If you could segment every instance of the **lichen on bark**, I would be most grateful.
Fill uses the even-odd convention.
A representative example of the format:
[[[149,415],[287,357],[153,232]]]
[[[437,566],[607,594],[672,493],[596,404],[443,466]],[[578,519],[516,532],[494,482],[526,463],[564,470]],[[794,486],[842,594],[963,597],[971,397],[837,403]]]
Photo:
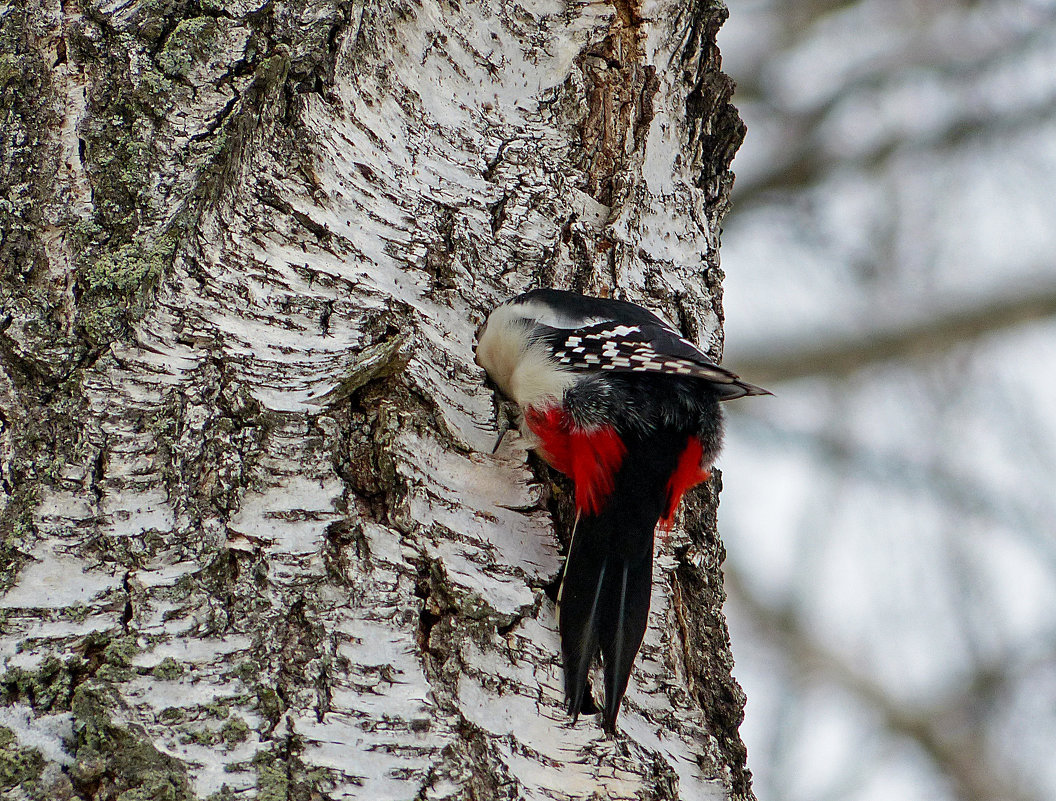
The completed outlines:
[[[6,727],[0,726],[0,792],[10,792],[19,787],[30,797],[38,796],[38,783],[45,767],[45,759],[37,749],[20,747],[13,732]]]

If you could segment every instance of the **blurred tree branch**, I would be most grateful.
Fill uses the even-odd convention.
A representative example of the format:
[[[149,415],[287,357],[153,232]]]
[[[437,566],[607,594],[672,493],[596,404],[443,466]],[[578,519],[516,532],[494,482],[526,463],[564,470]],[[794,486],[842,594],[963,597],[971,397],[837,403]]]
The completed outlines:
[[[1052,127],[1056,122],[1056,7],[1051,4],[860,0],[762,0],[733,9],[731,37],[742,47],[725,49],[749,135],[726,227],[735,255],[753,257],[761,310],[787,319],[786,336],[727,351],[730,365],[763,386],[816,377],[818,384],[786,389],[793,403],[737,413],[737,428],[762,445],[756,457],[796,461],[813,479],[775,485],[788,505],[787,576],[762,595],[737,574],[759,555],[752,543],[731,542],[725,577],[731,604],[755,631],[754,641],[785,668],[751,667],[776,700],[749,725],[762,732],[749,741],[761,793],[783,801],[888,797],[969,801],[1025,801],[1053,797],[1045,759],[1055,736],[1047,676],[1056,657],[1056,624],[1042,599],[1056,587],[1051,501],[1043,476],[1051,471],[1054,434],[1038,353],[1023,352],[1026,367],[1012,367],[1021,349],[999,347],[997,335],[1030,326],[1047,332],[1056,318],[1056,267],[1051,232]],[[845,650],[814,609],[848,593],[862,617],[836,626],[863,650]],[[864,586],[850,590],[820,567],[840,558],[855,560]],[[850,327],[817,327],[835,301],[859,312]],[[899,543],[897,557],[872,565],[878,537]],[[830,726],[839,726],[846,765],[834,765]],[[794,308],[786,305],[778,285],[803,291]],[[894,610],[904,618],[881,632],[874,624]],[[806,420],[796,417],[802,399],[816,402]],[[885,436],[855,435],[858,425],[873,426]],[[865,656],[883,653],[886,671]]]
[[[1016,772],[996,763],[992,756],[984,727],[978,721],[1007,682],[1004,668],[1019,661],[1013,659],[980,666],[963,685],[932,705],[907,704],[898,700],[893,691],[858,669],[820,642],[804,625],[803,615],[791,605],[767,603],[749,589],[735,567],[728,564],[724,567],[725,585],[730,598],[745,611],[765,641],[781,651],[799,677],[815,677],[835,684],[857,697],[882,717],[884,727],[896,736],[910,739],[938,766],[956,787],[957,796],[967,801],[1041,801],[1041,796],[1030,792]]]
[[[1027,487],[1017,497],[1006,493],[994,494],[978,476],[969,476],[940,460],[917,461],[903,453],[885,452],[869,447],[846,436],[825,431],[799,430],[735,410],[738,431],[761,443],[775,444],[784,449],[795,447],[809,449],[844,475],[886,487],[891,493],[925,494],[963,518],[975,518],[986,527],[1004,527],[1052,570],[1056,573],[1056,546],[1044,511],[1038,507],[1038,496]]]
[[[1044,286],[1003,297],[991,297],[897,325],[885,325],[857,334],[812,340],[766,351],[738,353],[735,358],[738,371],[763,385],[810,377],[839,377],[878,363],[900,359],[919,359],[948,351],[987,335],[1022,324],[1056,317],[1056,286]]]
[[[900,86],[932,82],[968,94],[980,76],[1000,70],[1012,58],[1043,49],[1051,37],[1056,9],[1035,9],[1034,24],[987,45],[981,52],[968,52],[952,47],[930,31],[908,35],[900,46],[893,47],[853,73],[827,97],[801,109],[787,108],[787,102],[775,93],[766,69],[774,66],[771,59],[758,61],[751,72],[737,75],[737,101],[757,105],[764,116],[782,121],[781,148],[770,154],[772,167],[757,175],[742,175],[735,188],[733,214],[742,214],[766,201],[771,196],[815,187],[832,173],[850,168],[868,172],[880,172],[896,154],[911,152],[941,153],[979,141],[993,141],[994,137],[1018,133],[1051,120],[1056,112],[1056,102],[1048,96],[1026,106],[1001,109],[986,103],[966,103],[959,113],[933,129],[910,133],[897,124],[855,153],[838,153],[826,139],[826,125],[849,100],[873,96],[878,98]],[[819,15],[801,14],[785,16],[786,28],[778,39],[791,47],[818,27]],[[854,3],[820,3],[841,12]],[[886,115],[877,114],[873,124],[880,124]]]

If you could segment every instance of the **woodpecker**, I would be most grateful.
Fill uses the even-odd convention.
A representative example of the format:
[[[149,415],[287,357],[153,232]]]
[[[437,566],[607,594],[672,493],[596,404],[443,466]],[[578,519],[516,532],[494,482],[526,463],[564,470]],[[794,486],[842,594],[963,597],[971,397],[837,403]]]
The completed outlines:
[[[634,661],[645,635],[650,602],[654,530],[659,522],[671,523],[684,492],[710,477],[709,470],[721,446],[723,426],[719,402],[745,396],[770,394],[710,360],[670,324],[640,306],[624,301],[589,297],[555,289],[536,289],[513,298],[494,309],[479,333],[475,359],[503,394],[518,404],[522,431],[542,458],[573,481],[577,516],[558,594],[558,615],[568,709],[573,721],[595,709],[587,684],[591,665],[600,651],[604,672],[603,728],[612,734]]]

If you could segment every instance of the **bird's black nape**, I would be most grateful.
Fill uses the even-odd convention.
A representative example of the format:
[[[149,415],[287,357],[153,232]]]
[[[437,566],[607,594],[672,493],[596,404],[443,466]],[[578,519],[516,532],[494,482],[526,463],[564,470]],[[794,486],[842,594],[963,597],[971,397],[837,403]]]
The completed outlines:
[[[575,292],[550,288],[539,288],[524,293],[511,300],[523,303],[540,301],[572,320],[579,320],[583,321],[605,319],[627,323],[654,325],[665,325],[664,321],[648,310],[634,303],[616,299],[585,296]]]

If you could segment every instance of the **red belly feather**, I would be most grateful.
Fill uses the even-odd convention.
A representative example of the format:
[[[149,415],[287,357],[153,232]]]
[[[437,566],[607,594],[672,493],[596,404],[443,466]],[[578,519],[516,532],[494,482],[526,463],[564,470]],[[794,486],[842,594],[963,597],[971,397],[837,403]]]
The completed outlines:
[[[560,407],[554,406],[543,410],[530,408],[525,411],[525,419],[529,428],[539,440],[538,451],[549,464],[572,479],[575,487],[577,511],[596,516],[613,489],[615,473],[619,470],[627,450],[613,426],[579,428]],[[710,478],[710,471],[701,466],[703,448],[699,438],[690,436],[667,486],[667,502],[661,522],[666,529],[670,527],[683,494],[696,485]]]
[[[698,438],[691,436],[688,440],[686,448],[682,452],[677,466],[668,483],[668,497],[666,511],[661,521],[662,526],[669,529],[673,523],[674,516],[683,495],[686,491],[710,478],[710,471],[701,465],[703,450],[702,444]]]
[[[539,451],[549,464],[572,479],[575,487],[577,511],[596,516],[613,488],[615,474],[621,464],[627,449],[613,427],[578,428],[563,410],[556,406],[541,410],[530,408],[525,411],[525,419],[529,428],[540,440]]]

